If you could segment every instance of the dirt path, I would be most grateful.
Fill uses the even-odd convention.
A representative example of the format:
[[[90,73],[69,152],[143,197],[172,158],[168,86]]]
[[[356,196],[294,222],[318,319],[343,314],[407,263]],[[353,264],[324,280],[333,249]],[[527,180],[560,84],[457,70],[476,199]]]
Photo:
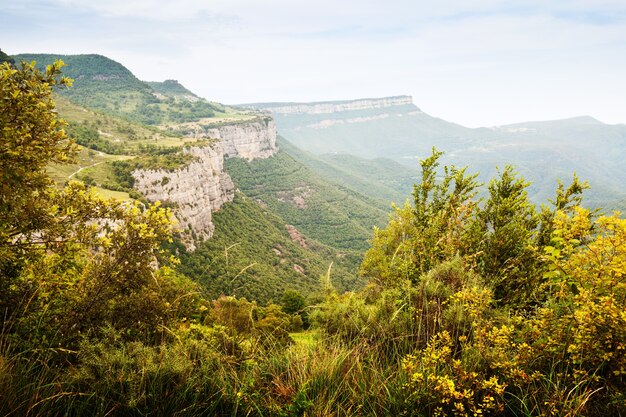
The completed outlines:
[[[68,178],[70,179],[79,173],[84,169],[93,167],[108,161],[104,160],[106,161],[102,161],[83,167],[79,168],[79,169],[71,174],[70,174]]]

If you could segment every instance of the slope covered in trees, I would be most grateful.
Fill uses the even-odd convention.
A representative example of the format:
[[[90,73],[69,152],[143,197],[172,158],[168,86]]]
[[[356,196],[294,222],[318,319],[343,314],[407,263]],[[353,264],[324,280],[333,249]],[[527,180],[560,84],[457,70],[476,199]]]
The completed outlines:
[[[217,232],[214,238],[195,253],[187,254],[181,246],[181,269],[201,284],[204,292],[214,298],[222,294],[245,296],[264,303],[270,300],[279,300],[286,288],[297,289],[306,295],[317,293],[321,287],[319,279],[332,266],[333,280],[340,289],[361,288],[363,280],[358,279],[356,271],[361,258],[361,252],[341,250],[320,244],[303,233],[299,223],[295,226],[288,220],[281,219],[271,210],[261,208],[255,202],[240,196],[216,215]],[[96,187],[100,195],[113,196],[127,200],[143,198],[132,187],[130,171],[138,167],[172,168],[185,163],[177,154],[185,145],[202,143],[196,139],[176,136],[164,130],[119,118],[106,112],[90,110],[76,104],[60,90],[55,95],[57,110],[70,122],[66,129],[70,137],[80,145],[76,158],[72,164],[50,164],[47,170],[60,186],[70,179],[79,180]],[[177,83],[170,81],[163,83],[152,83],[165,95],[193,95]],[[358,237],[363,250],[372,224],[365,226]],[[235,278],[246,285],[234,292],[231,280]],[[385,215],[383,211],[378,211],[380,224]],[[224,257],[225,249],[231,246],[229,254]],[[325,191],[333,190],[332,186],[326,185]],[[72,87],[84,92],[81,85]],[[287,184],[283,189],[287,191],[292,184]],[[334,223],[341,223],[341,218]]]
[[[192,253],[182,252],[180,271],[202,285],[209,298],[216,298],[223,294],[242,297],[264,303],[272,300],[278,303],[286,290],[295,290],[306,296],[319,296],[322,289],[320,279],[330,271],[332,283],[343,291],[364,287],[364,280],[358,277],[357,270],[361,257],[360,253],[351,251],[347,253],[325,245],[300,234],[298,230],[267,208],[262,207],[242,193],[238,193],[234,202],[225,205],[214,217],[216,231],[212,238],[203,243]]]
[[[286,139],[278,136],[277,143],[281,150],[325,180],[345,187],[379,202],[376,206],[383,206],[387,210],[390,202],[401,204],[405,201],[413,185],[418,179],[415,168],[409,168],[390,159],[382,158],[368,159],[346,154],[331,154],[317,155],[303,150],[295,146]]]
[[[278,108],[273,114],[280,134],[297,147],[317,155],[332,154],[349,155],[364,158],[389,158],[410,168],[414,167],[418,160],[427,156],[432,146],[445,151],[442,161],[447,164],[469,165],[480,174],[479,179],[484,182],[497,174],[496,166],[514,165],[532,184],[528,191],[531,199],[537,206],[551,197],[553,186],[557,179],[565,179],[573,172],[588,180],[591,187],[586,196],[589,206],[615,209],[624,208],[626,172],[623,168],[623,161],[626,157],[626,126],[605,124],[590,117],[583,117],[543,122],[531,122],[485,128],[468,128],[431,116],[412,104],[336,111],[286,111],[280,107],[346,104],[343,102],[322,103],[274,103],[266,105],[249,105],[253,108]]]
[[[366,197],[345,187],[330,183],[297,161],[283,150],[273,157],[263,160],[257,160],[249,162],[239,159],[230,159],[226,161],[226,169],[232,177],[237,187],[250,197],[259,201],[278,214],[305,234],[323,243],[344,251],[356,250],[361,251],[367,247],[367,239],[374,225],[382,225],[387,215],[386,202]]]
[[[92,54],[82,55],[21,54],[13,56],[16,61],[36,62],[41,70],[59,58],[67,65],[63,73],[74,80],[74,88],[61,90],[61,94],[82,106],[150,125],[191,122],[225,115],[229,110],[218,104],[191,95],[172,94],[172,88],[177,86],[176,91],[184,89],[180,84],[174,85],[168,82],[151,84],[139,80],[123,65],[104,56]]]

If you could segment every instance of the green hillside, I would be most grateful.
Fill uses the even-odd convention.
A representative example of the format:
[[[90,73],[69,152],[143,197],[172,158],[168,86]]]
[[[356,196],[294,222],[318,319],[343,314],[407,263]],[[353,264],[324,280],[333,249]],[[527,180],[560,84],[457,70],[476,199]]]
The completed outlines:
[[[182,85],[176,80],[166,80],[162,82],[145,82],[152,88],[154,92],[164,95],[168,97],[183,97],[189,99],[201,99],[193,93]]]
[[[337,249],[362,251],[368,247],[367,240],[371,234],[373,226],[384,224],[387,217],[389,204],[383,201],[371,199],[347,188],[329,182],[299,162],[283,150],[269,159],[249,161],[233,158],[226,160],[225,166],[236,185],[244,194],[266,206],[307,235]]]
[[[181,259],[180,271],[201,284],[208,297],[216,298],[222,294],[233,294],[263,303],[280,299],[285,290],[294,289],[306,295],[318,293],[321,288],[320,278],[331,269],[330,277],[336,287],[345,290],[360,288],[364,282],[356,275],[362,252],[327,246],[312,239],[299,227],[310,218],[296,219],[285,220],[270,208],[264,208],[240,192],[234,202],[225,204],[214,216],[215,232],[213,238],[201,244],[195,252],[189,253],[180,245],[176,247]],[[67,133],[81,145],[74,164],[50,164],[48,171],[58,184],[62,185],[69,179],[76,179],[97,187],[99,194],[124,200],[142,198],[127,182],[127,172],[135,166],[149,164],[159,164],[164,167],[180,163],[177,152],[189,143],[198,143],[196,139],[179,137],[158,128],[127,120],[99,111],[89,110],[74,103],[58,93],[55,97],[58,113],[68,121]],[[338,224],[348,222],[337,233],[346,235],[350,245],[357,241],[360,248],[364,248],[374,223],[383,224],[387,210],[379,209],[373,214],[353,197],[346,197],[317,177],[315,185],[320,185],[323,192],[339,200],[347,199],[359,209],[377,219],[363,218],[357,233],[345,233],[353,224],[346,216],[333,218],[341,213],[337,210],[324,214],[324,219],[329,219]],[[297,177],[283,183],[281,190],[287,194]],[[291,169],[306,169],[292,160]],[[239,163],[246,164],[243,160],[233,159],[227,163]]]
[[[187,253],[182,247],[178,247],[182,262],[181,271],[198,281],[212,298],[223,294],[234,294],[263,302],[280,299],[285,289],[296,289],[304,294],[316,293],[320,288],[320,276],[325,275],[332,262],[331,278],[339,289],[355,289],[363,284],[356,274],[361,257],[359,253],[344,250],[340,252],[303,236],[307,248],[292,240],[285,225],[301,223],[283,220],[268,208],[264,209],[241,193],[234,202],[226,204],[214,217],[216,228],[214,237],[200,246],[195,253]],[[154,163],[169,164],[176,163],[176,155],[169,153],[197,140],[173,136],[156,128],[125,120],[99,112],[84,109],[58,94],[56,98],[59,114],[69,121],[68,133],[82,146],[75,163],[70,165],[56,164],[50,166],[49,172],[59,185],[72,178],[97,186],[100,194],[125,199],[141,197],[125,181],[124,172],[137,164]],[[366,230],[362,228],[358,237],[362,246],[371,233],[371,226]],[[118,165],[116,161],[132,159],[128,165]],[[246,285],[234,291],[236,283]],[[243,160],[231,159],[233,164]],[[282,190],[288,190],[290,182]]]
[[[533,183],[528,193],[536,205],[550,198],[558,180],[568,181],[574,172],[581,178],[589,181],[591,188],[585,197],[591,206],[611,209],[623,207],[622,201],[626,198],[626,171],[622,168],[626,155],[626,125],[607,125],[589,117],[543,122],[533,122],[489,128],[471,129],[430,116],[413,105],[397,105],[389,107],[339,111],[328,113],[319,112],[314,114],[277,112],[274,115],[279,133],[297,147],[324,158],[329,154],[340,154],[336,158],[340,168],[347,169],[353,162],[345,154],[369,159],[388,158],[411,168],[415,168],[418,159],[429,154],[432,145],[445,152],[442,162],[462,166],[469,165],[472,171],[480,173],[479,179],[485,181],[497,174],[497,169],[509,164],[515,166],[526,179]],[[263,108],[289,104],[274,103],[265,105],[249,105],[253,108]],[[403,183],[404,171],[396,180]]]
[[[285,139],[279,136],[277,140],[280,149],[327,181],[342,185],[372,199],[382,202],[387,208],[391,202],[401,205],[417,180],[417,169],[412,169],[393,160],[385,158],[366,159],[347,154],[332,154],[316,155],[298,148]]]
[[[179,84],[169,82],[149,84],[139,80],[123,65],[109,58],[97,54],[77,55],[37,54],[20,54],[14,56],[15,61],[37,62],[38,67],[42,68],[61,58],[65,64],[64,74],[74,80],[73,87],[60,89],[58,92],[81,106],[151,125],[192,122],[207,118],[224,116],[227,111],[224,107],[199,98],[192,101],[185,97],[172,95],[170,91],[188,91]],[[159,98],[159,94],[167,96]],[[165,90],[169,94],[162,94]]]
[[[239,192],[232,203],[225,204],[221,210],[214,214],[213,221],[216,227],[213,237],[203,243],[191,254],[179,248],[181,260],[180,271],[201,284],[210,298],[217,298],[222,294],[243,297],[264,303],[270,300],[279,301],[285,290],[293,289],[305,294],[312,294],[321,291],[321,277],[326,275],[330,266],[332,283],[343,291],[362,287],[364,281],[356,273],[361,257],[353,253],[340,252],[305,237],[302,244],[290,236],[285,220],[275,215],[270,208],[265,208]]]

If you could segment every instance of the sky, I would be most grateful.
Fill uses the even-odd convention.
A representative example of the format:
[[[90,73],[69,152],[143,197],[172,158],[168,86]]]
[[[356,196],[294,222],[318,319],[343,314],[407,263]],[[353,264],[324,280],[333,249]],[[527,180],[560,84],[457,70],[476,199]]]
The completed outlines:
[[[305,102],[405,95],[412,95],[415,104],[428,114],[470,127],[491,126],[534,120],[547,120],[589,115],[607,123],[626,123],[626,0],[437,0],[315,0],[0,0],[0,48],[7,53],[99,53],[122,63],[140,79],[148,81],[175,79],[203,98],[228,104],[283,101]]]

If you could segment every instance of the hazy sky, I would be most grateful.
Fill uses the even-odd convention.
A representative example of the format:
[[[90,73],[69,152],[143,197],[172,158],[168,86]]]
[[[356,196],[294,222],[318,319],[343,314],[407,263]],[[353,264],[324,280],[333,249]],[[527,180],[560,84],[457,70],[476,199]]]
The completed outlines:
[[[25,52],[67,53],[100,53],[120,62],[145,81],[176,79],[196,93],[211,100],[229,103],[272,101],[313,101],[412,94],[415,104],[432,115],[472,127],[589,115],[608,123],[626,123],[626,0],[535,1],[531,0],[430,0],[318,0],[314,1],[280,0],[0,0],[0,49],[10,54]]]

